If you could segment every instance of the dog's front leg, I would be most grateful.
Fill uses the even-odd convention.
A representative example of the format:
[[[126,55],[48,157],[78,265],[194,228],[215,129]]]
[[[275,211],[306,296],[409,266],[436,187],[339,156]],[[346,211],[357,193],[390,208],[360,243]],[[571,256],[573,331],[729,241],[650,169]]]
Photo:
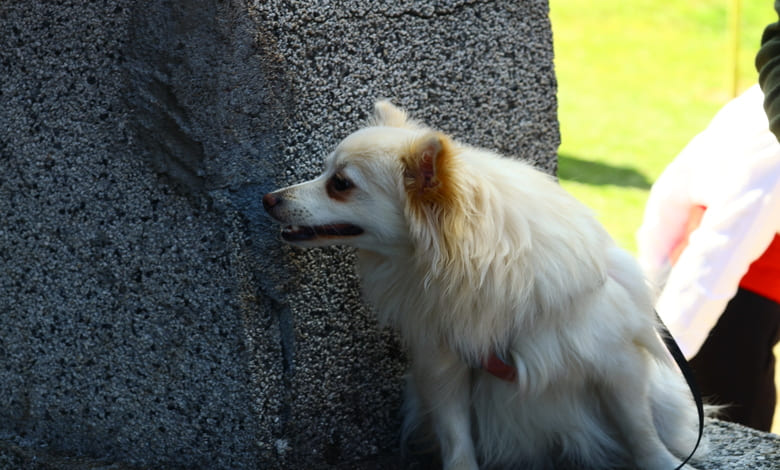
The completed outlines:
[[[471,384],[471,369],[451,350],[443,348],[420,348],[413,357],[413,378],[416,383],[416,387],[424,406],[428,408],[434,429],[440,445],[444,470],[474,470],[478,469],[471,432],[470,404]]]

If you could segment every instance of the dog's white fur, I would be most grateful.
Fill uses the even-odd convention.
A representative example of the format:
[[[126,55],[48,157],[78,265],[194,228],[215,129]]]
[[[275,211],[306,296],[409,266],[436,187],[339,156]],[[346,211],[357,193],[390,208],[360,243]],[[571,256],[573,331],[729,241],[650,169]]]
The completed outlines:
[[[427,425],[434,431],[445,469],[509,468],[548,468],[561,461],[599,469],[630,465],[641,469],[673,470],[692,449],[697,437],[697,416],[687,386],[671,362],[658,336],[650,295],[634,259],[616,245],[595,218],[549,176],[521,162],[464,145],[407,118],[404,112],[387,102],[377,102],[373,123],[347,137],[325,161],[325,172],[316,179],[271,193],[263,200],[270,215],[288,227],[282,236],[300,246],[347,244],[358,248],[359,272],[366,295],[383,323],[396,326],[410,351],[412,362],[405,407],[405,434]],[[515,382],[502,381],[479,367],[494,352],[511,361],[518,373]],[[321,227],[300,237],[301,226]],[[345,226],[353,230],[339,236]]]

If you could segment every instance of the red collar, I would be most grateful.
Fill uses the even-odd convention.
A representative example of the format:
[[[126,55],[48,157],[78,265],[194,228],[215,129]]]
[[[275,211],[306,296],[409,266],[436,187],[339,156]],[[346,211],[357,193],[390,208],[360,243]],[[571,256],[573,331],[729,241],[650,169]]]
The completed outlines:
[[[486,371],[500,379],[510,382],[514,382],[517,378],[517,369],[505,361],[495,353],[492,353],[487,359],[482,361],[482,368]]]

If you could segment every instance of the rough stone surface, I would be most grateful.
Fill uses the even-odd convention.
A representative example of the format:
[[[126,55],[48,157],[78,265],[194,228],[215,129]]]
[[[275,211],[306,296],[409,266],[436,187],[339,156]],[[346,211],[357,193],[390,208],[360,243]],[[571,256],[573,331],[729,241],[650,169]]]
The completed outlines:
[[[279,243],[276,227],[261,215],[260,196],[270,189],[315,175],[328,149],[365,120],[375,98],[393,98],[417,116],[464,140],[528,159],[553,172],[558,138],[551,39],[546,1],[346,2],[159,0],[50,1],[0,1],[0,215],[0,437],[18,448],[147,468],[301,468],[381,460],[397,453],[403,352],[392,333],[378,329],[371,312],[361,303],[350,251],[339,249],[298,252]]]
[[[709,420],[705,431],[711,441],[710,446],[710,452],[706,463],[700,466],[701,470],[740,469],[780,469],[780,436],[773,434],[762,433],[749,428],[726,422],[714,420]]]
[[[466,141],[529,160],[553,173],[558,139],[551,38],[546,1],[378,1],[104,0],[7,0],[0,3],[0,320],[0,468],[67,469],[104,468],[398,468],[399,403],[405,359],[395,335],[377,327],[371,312],[361,302],[350,251],[342,249],[296,251],[279,242],[275,226],[261,215],[260,196],[271,189],[315,175],[328,149],[365,120],[375,98],[391,98],[422,119]],[[738,437],[762,445],[777,442],[758,434]]]

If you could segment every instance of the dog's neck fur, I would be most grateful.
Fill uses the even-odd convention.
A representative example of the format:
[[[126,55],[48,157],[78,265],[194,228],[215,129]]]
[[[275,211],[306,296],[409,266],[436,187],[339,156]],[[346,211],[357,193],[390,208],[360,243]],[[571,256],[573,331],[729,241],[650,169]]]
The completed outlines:
[[[494,343],[507,341],[492,337],[495,331],[486,328],[478,313],[470,306],[458,305],[452,287],[446,286],[442,279],[434,279],[415,259],[411,249],[406,257],[397,256],[389,257],[361,249],[358,253],[358,269],[364,293],[376,311],[380,324],[391,326],[399,331],[403,340],[411,346],[427,343],[446,345],[460,354],[467,362],[476,366],[495,349]],[[441,312],[450,312],[444,316]]]

